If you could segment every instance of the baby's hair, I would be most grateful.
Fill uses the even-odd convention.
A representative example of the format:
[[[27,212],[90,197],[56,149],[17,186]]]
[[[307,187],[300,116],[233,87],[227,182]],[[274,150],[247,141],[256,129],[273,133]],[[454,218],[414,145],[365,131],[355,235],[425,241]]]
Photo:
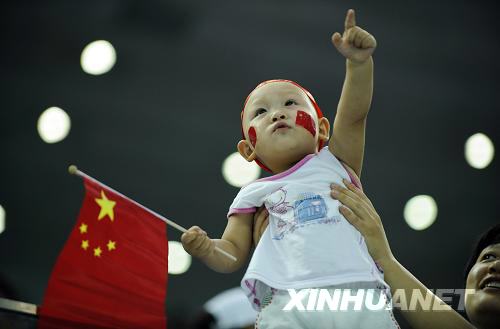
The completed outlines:
[[[473,252],[468,261],[465,269],[464,276],[465,281],[466,281],[469,273],[472,268],[476,262],[478,257],[484,249],[490,246],[495,244],[500,243],[500,224],[498,224],[493,226],[481,235],[475,246]]]
[[[245,108],[251,94],[257,89],[265,85],[270,83],[281,82],[285,82],[290,83],[296,86],[303,91],[311,102],[317,114],[318,119],[323,117],[323,113],[312,95],[309,91],[296,82],[290,80],[282,79],[272,79],[270,80],[266,80],[258,84],[248,95],[245,100],[241,114],[241,127],[242,139],[246,139],[244,130],[243,129],[243,117]],[[263,169],[269,172],[273,172],[259,160],[255,159],[256,163]],[[319,142],[318,149],[322,149],[324,142],[320,140]]]

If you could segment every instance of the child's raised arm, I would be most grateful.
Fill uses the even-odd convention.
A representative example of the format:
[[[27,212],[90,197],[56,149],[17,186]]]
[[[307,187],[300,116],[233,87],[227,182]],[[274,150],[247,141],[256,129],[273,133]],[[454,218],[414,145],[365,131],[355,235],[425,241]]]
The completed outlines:
[[[376,47],[376,40],[371,34],[356,25],[354,10],[350,9],[347,13],[345,21],[345,29],[343,35],[337,32],[333,34],[332,41],[336,48],[346,59],[346,75],[333,127],[333,134],[329,144],[330,151],[354,170],[359,177],[361,173],[364,151],[366,118],[371,104],[373,88],[373,61],[371,56]]]
[[[226,228],[221,239],[210,239],[207,235],[207,233],[197,226],[193,226],[185,233],[181,237],[181,241],[185,250],[193,256],[198,258],[202,261],[209,267],[217,272],[226,273],[233,272],[239,269],[246,261],[251,247],[252,239],[253,214],[240,213],[231,215],[228,220]],[[215,246],[219,247],[237,258],[237,261],[233,261],[221,253],[215,250]]]

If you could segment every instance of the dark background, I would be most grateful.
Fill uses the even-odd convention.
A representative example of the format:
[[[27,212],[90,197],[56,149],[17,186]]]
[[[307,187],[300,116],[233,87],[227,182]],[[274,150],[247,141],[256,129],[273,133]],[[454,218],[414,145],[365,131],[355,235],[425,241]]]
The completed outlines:
[[[221,174],[222,161],[233,151],[240,136],[240,109],[247,94],[260,81],[272,78],[284,78],[298,81],[312,92],[326,115],[333,120],[343,81],[345,61],[329,41],[333,31],[342,32],[346,9],[356,8],[358,25],[372,33],[379,43],[375,55],[375,91],[368,127],[363,179],[364,188],[382,217],[393,251],[401,262],[430,288],[463,288],[462,270],[477,235],[499,220],[498,163],[496,159],[484,170],[472,169],[463,156],[465,139],[477,132],[483,132],[499,145],[499,39],[498,6],[492,1],[294,1],[95,0],[83,1],[2,1],[1,3],[0,102],[0,204],[6,209],[6,230],[0,236],[0,277],[12,288],[11,297],[27,302],[40,304],[51,268],[76,219],[83,195],[82,181],[67,174],[67,166],[73,162],[89,174],[184,226],[199,225],[216,238],[221,235],[226,223],[225,214],[238,189],[227,185]],[[238,285],[244,270],[228,275],[215,273],[195,259],[188,273],[169,277],[167,305],[171,324],[193,314],[209,297],[224,289]],[[100,39],[111,41],[117,52],[117,63],[109,73],[99,76],[87,75],[80,67],[80,53],[88,43]],[[38,135],[35,124],[42,111],[51,106],[59,106],[69,114],[73,123],[69,136],[58,144],[45,144]],[[407,200],[416,194],[430,194],[439,206],[437,222],[425,231],[413,231],[403,220],[403,208]],[[169,238],[178,241],[181,235],[170,229]]]

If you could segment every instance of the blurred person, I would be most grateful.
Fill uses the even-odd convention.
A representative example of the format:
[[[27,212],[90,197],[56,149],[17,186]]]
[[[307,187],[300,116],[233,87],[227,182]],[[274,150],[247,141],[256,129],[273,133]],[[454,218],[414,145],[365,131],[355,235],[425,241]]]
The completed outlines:
[[[224,291],[218,294],[205,303],[201,312],[196,315],[195,319],[189,327],[191,329],[247,329],[254,328],[257,312],[253,309],[241,287],[236,287]]]

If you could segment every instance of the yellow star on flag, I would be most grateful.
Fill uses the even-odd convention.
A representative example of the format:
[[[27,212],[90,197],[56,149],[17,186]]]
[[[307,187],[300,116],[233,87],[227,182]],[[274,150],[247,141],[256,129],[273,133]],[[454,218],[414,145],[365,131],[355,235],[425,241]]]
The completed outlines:
[[[103,251],[99,248],[101,247],[96,247],[98,248],[94,248],[94,256],[99,257],[101,256],[102,252]]]
[[[84,223],[82,223],[79,228],[81,234],[87,233],[88,226]]]
[[[116,242],[114,241],[109,240],[108,244],[107,242],[108,251],[115,250],[116,248]]]
[[[81,247],[85,250],[87,250],[89,246],[89,241],[87,240],[82,240]]]
[[[101,190],[101,199],[97,198],[95,198],[96,203],[101,207],[100,212],[98,216],[98,220],[100,220],[106,216],[107,215],[110,219],[112,222],[114,219],[114,213],[113,209],[116,204],[116,202],[108,199],[105,194],[103,190]]]

